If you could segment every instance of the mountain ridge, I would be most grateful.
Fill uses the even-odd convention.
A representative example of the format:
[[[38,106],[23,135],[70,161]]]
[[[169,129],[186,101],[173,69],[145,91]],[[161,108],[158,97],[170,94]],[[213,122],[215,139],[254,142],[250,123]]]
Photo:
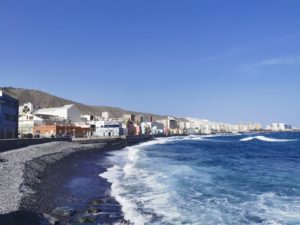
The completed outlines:
[[[117,118],[121,117],[125,114],[129,114],[130,113],[138,115],[140,114],[148,116],[148,115],[152,115],[153,119],[157,120],[160,119],[167,118],[164,116],[152,113],[140,112],[123,109],[118,107],[106,106],[97,106],[89,105],[60,97],[51,94],[40,90],[34,89],[30,89],[11,87],[0,87],[3,92],[15,97],[19,100],[20,104],[21,105],[27,102],[32,102],[36,108],[62,107],[63,105],[72,104],[76,105],[82,114],[89,114],[97,116],[101,116],[101,113],[105,111],[109,112],[113,116],[111,117]]]

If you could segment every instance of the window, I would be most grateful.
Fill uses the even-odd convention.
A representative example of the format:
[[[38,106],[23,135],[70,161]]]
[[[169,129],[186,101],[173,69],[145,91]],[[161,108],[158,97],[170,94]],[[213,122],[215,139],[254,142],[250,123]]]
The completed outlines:
[[[111,125],[106,125],[103,127],[108,128],[118,128],[119,126],[119,124],[113,124]]]

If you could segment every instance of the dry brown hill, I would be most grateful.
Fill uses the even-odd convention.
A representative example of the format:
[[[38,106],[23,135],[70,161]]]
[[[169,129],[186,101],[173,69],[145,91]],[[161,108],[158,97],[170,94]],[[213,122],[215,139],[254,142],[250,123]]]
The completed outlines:
[[[120,117],[124,114],[128,113],[148,115],[152,115],[154,119],[161,119],[166,117],[158,115],[149,113],[136,112],[115,107],[103,106],[93,106],[87,105],[55,96],[42,91],[30,89],[17,88],[9,87],[0,88],[4,92],[17,98],[21,104],[28,102],[32,102],[36,107],[40,108],[55,107],[59,107],[68,104],[74,104],[78,107],[82,114],[87,114],[98,115],[100,116],[102,112],[106,111],[111,113],[112,116],[116,118]]]

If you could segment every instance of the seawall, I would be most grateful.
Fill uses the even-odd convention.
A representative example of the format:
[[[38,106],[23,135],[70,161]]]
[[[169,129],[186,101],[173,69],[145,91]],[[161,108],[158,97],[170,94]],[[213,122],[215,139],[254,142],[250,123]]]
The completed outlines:
[[[108,145],[116,145],[125,144],[123,145],[134,144],[140,142],[149,140],[153,139],[153,136],[148,136],[144,135],[146,136],[130,136],[118,138],[90,138],[92,139],[85,138],[73,139],[72,141],[77,143],[84,144],[85,144],[104,143]]]
[[[2,152],[10,150],[17,149],[33,145],[47,143],[52,142],[63,141],[67,141],[69,142],[73,140],[70,138],[38,138],[36,139],[0,139],[0,152]]]

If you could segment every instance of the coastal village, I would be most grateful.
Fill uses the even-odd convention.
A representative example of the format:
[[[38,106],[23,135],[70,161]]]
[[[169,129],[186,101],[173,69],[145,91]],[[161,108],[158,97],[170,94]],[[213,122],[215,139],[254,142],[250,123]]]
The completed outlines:
[[[29,138],[56,138],[67,137],[71,138],[100,139],[127,138],[125,137],[146,135],[159,136],[186,135],[206,135],[220,133],[241,133],[265,131],[284,131],[293,130],[293,127],[284,123],[273,123],[265,128],[258,123],[247,122],[247,123],[232,124],[208,121],[208,120],[186,117],[188,118],[177,118],[170,116],[163,117],[163,119],[156,120],[150,115],[143,115],[125,114],[119,118],[113,118],[110,113],[104,111],[99,115],[82,115],[75,104],[65,105],[60,107],[50,108],[37,108],[33,103],[29,102],[22,104],[14,97],[7,94],[0,90],[0,139]]]
[[[292,225],[300,225],[300,103],[300,0],[202,1],[164,1],[44,0],[0,1],[0,225]]]
[[[99,114],[82,114],[79,108],[80,104],[56,104],[60,107],[39,107],[32,102],[22,100],[21,105],[17,97],[0,90],[0,167],[1,171],[0,182],[0,225],[21,225],[26,224],[34,225],[47,224],[51,225],[88,224],[122,224],[135,224],[131,217],[124,215],[122,206],[115,196],[111,194],[113,185],[109,186],[113,181],[108,180],[104,175],[103,180],[99,179],[99,171],[102,167],[106,174],[111,168],[119,168],[115,166],[108,168],[99,164],[106,151],[121,149],[125,150],[135,145],[151,140],[155,137],[182,136],[187,135],[200,135],[263,132],[263,131],[272,132],[293,131],[292,126],[281,123],[273,123],[265,128],[258,123],[240,123],[235,125],[194,118],[180,118],[169,116],[159,116],[147,113],[125,113],[120,117],[115,118],[111,112],[103,110]],[[61,188],[69,187],[69,181],[76,185],[74,193],[68,189],[65,193]],[[136,150],[128,150],[128,161],[132,158],[129,152]],[[88,162],[88,166],[83,166],[81,162]],[[90,197],[85,196],[86,192],[92,193]],[[97,169],[95,174],[94,168],[94,162]],[[77,187],[78,179],[81,183]],[[98,181],[102,182],[98,187]],[[80,201],[80,206],[76,205]]]

